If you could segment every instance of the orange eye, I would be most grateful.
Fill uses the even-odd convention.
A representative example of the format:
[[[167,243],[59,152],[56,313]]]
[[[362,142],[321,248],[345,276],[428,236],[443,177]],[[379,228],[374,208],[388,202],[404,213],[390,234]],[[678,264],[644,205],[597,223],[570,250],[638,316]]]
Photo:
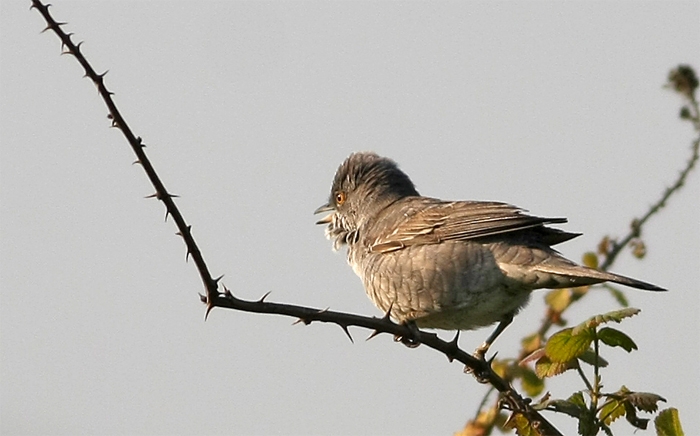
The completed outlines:
[[[338,206],[342,205],[346,200],[346,195],[344,191],[337,191],[335,195],[335,201]]]

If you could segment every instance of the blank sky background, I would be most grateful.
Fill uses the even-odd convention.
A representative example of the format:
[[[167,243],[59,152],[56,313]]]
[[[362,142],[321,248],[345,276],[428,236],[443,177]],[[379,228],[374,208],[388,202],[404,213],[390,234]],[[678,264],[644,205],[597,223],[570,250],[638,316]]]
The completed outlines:
[[[224,283],[241,297],[255,298],[271,290],[270,300],[379,316],[340,252],[334,253],[311,212],[325,201],[336,168],[351,151],[373,150],[397,160],[423,194],[447,199],[505,200],[539,215],[569,217],[565,229],[585,234],[559,248],[576,261],[606,234],[621,236],[675,178],[687,159],[694,131],[678,118],[681,98],[662,87],[670,69],[683,62],[700,69],[700,5],[696,2],[490,2],[486,3],[252,2],[122,2],[60,2],[50,10],[83,45],[84,52],[97,71],[110,70],[105,80],[132,129],[148,145],[146,150],[189,223],[214,276],[225,274]],[[106,108],[74,58],[60,55],[60,44],[26,0],[0,3],[0,328],[0,432],[13,434],[452,434],[473,415],[486,388],[425,346],[412,351],[383,336],[364,342],[367,332],[354,328],[355,345],[337,327],[319,324],[291,326],[293,319],[214,310],[205,324],[198,296],[203,288],[172,222],[163,223],[163,205],[143,197],[153,192],[120,132],[109,128]],[[643,312],[619,326],[637,341],[640,351],[604,350],[612,366],[603,372],[605,388],[656,392],[678,409],[686,432],[700,428],[699,378],[700,178],[694,172],[683,189],[643,230],[649,253],[641,262],[624,253],[612,270],[669,288],[666,294],[627,291],[631,304]],[[502,357],[514,355],[520,337],[543,317],[540,293],[493,347]],[[566,316],[574,323],[618,307],[602,289]],[[573,373],[566,373],[549,386],[555,398],[583,388]],[[460,345],[471,351],[491,330],[463,333]],[[553,417],[565,435],[576,431],[571,419]],[[631,427],[620,421],[616,434],[631,434]]]

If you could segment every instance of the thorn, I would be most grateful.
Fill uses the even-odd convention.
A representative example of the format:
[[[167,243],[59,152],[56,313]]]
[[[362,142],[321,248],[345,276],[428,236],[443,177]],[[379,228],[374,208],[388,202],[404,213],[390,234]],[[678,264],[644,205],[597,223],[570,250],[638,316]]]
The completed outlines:
[[[134,160],[136,161],[132,162],[132,165],[138,164],[142,164],[140,160]]]
[[[191,231],[192,225],[186,225],[187,233],[190,233]],[[184,238],[184,236],[182,232],[178,231],[177,233],[176,231],[176,235],[178,235]]]
[[[375,329],[365,340],[366,341],[368,341],[379,335],[380,333],[379,331]]]
[[[386,320],[390,322],[391,322],[391,312],[394,303],[392,302],[389,307],[387,311],[385,313],[382,319],[382,320]]]
[[[460,335],[460,330],[457,330],[455,336],[452,341],[449,342],[450,346],[451,345],[457,346],[459,337]]]
[[[159,193],[155,192],[157,193],[152,194],[148,196],[144,197],[145,199],[156,198],[160,199],[160,197]]]
[[[447,344],[448,348],[448,354],[445,355],[450,363],[454,361],[454,358],[452,354],[457,352],[459,350],[458,345],[458,341],[460,334],[460,330],[457,330],[454,338]]]
[[[320,314],[327,312],[327,311],[331,308],[327,307],[326,308],[318,310],[317,313]]]
[[[164,222],[167,222],[168,218],[168,217],[170,214],[170,212],[166,206],[165,218],[164,216]]]
[[[213,304],[207,303],[207,307],[205,315],[205,320],[206,322],[211,311],[215,306]]]
[[[110,70],[106,70],[101,74],[96,74],[96,78],[97,77],[99,81],[103,81],[103,79],[109,71]]]
[[[311,324],[311,321],[302,318],[298,318],[292,325],[297,325],[295,324],[304,323],[302,324],[307,325]]]
[[[354,341],[348,329],[347,325],[342,325],[338,324],[345,333],[351,342],[352,343],[354,344]]]
[[[268,291],[256,302],[260,303],[264,303],[265,299],[270,295],[271,291]]]
[[[191,253],[189,249],[188,249],[186,253],[186,262],[187,264]]]
[[[200,293],[199,292],[200,300],[202,303],[206,303],[207,301],[207,300],[206,296]]]
[[[498,353],[498,351],[496,351],[491,358],[486,361],[487,365],[488,363],[489,367],[491,367],[493,362],[495,359]]]
[[[214,283],[218,286],[218,282],[225,276],[223,274],[218,277],[214,279],[213,278]]]
[[[233,296],[230,290],[224,285],[223,287],[224,289],[224,293],[225,297],[229,298],[233,298]]]

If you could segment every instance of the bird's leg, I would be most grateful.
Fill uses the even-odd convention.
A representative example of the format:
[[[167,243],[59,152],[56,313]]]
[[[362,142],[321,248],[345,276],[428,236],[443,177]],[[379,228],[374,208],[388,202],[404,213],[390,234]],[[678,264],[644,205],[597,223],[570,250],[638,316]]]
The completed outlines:
[[[509,313],[503,317],[496,328],[490,336],[486,339],[484,343],[475,350],[474,356],[480,359],[485,361],[485,356],[487,352],[492,344],[501,333],[505,330],[508,325],[512,322],[514,315],[513,313]]]

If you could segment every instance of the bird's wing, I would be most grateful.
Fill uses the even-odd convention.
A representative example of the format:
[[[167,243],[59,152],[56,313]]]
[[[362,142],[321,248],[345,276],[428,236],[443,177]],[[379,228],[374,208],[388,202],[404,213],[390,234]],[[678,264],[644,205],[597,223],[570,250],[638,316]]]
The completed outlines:
[[[399,250],[407,246],[433,244],[448,240],[467,240],[514,232],[526,229],[542,228],[541,237],[550,245],[570,239],[578,235],[554,229],[543,228],[544,224],[565,223],[566,218],[546,218],[527,215],[522,209],[505,203],[472,201],[447,202],[434,199],[415,197],[399,208],[404,212],[400,215],[381,217],[377,228],[383,228],[370,247],[371,252],[387,252]],[[398,219],[399,224],[391,226],[382,225],[382,221],[395,223]]]

